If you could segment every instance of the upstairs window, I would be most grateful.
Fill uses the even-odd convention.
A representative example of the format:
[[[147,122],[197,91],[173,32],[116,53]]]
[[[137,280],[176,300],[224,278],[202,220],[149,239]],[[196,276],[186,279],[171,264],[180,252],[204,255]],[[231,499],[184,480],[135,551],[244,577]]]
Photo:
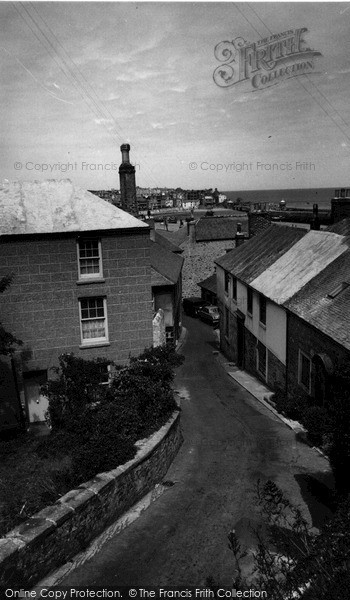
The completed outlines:
[[[252,316],[253,314],[253,292],[251,288],[248,288],[247,291],[247,310],[248,314]]]
[[[231,295],[233,300],[237,300],[237,281],[236,277],[233,276],[231,280],[232,291]]]
[[[78,243],[78,255],[79,277],[80,280],[102,278],[102,263],[101,242],[96,239],[92,239],[88,240],[80,240]]]
[[[262,295],[260,295],[259,298],[259,320],[261,324],[266,325],[266,298]]]
[[[101,297],[94,298],[83,298],[79,300],[80,312],[81,334],[81,340],[83,345],[90,345],[97,342],[108,342],[107,316],[106,303],[106,299]]]
[[[230,277],[229,273],[225,272],[225,293],[228,294],[229,290],[229,285]]]

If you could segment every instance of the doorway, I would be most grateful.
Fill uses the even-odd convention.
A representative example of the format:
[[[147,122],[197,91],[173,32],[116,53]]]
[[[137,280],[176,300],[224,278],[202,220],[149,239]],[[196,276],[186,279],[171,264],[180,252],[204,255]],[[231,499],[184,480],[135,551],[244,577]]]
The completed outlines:
[[[31,371],[23,373],[24,389],[28,411],[29,423],[40,422],[45,422],[45,414],[48,408],[48,399],[42,395],[40,390],[41,386],[47,383],[47,370],[39,370],[35,371]]]

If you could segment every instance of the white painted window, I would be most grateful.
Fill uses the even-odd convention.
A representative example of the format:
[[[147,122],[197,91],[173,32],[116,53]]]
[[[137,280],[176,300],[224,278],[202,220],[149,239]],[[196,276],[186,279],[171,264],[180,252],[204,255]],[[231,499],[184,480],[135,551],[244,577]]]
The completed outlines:
[[[300,386],[308,392],[308,394],[311,394],[311,373],[312,363],[310,357],[303,352],[299,348],[298,367],[298,382]]]
[[[92,298],[83,298],[79,300],[81,333],[81,340],[83,345],[89,345],[102,342],[108,342],[107,308],[106,303],[106,299],[102,297],[94,297]]]
[[[97,239],[85,239],[78,241],[78,258],[79,280],[103,278],[102,265],[102,261],[101,242]]]
[[[253,293],[252,289],[248,287],[247,290],[247,312],[251,317],[253,314]]]

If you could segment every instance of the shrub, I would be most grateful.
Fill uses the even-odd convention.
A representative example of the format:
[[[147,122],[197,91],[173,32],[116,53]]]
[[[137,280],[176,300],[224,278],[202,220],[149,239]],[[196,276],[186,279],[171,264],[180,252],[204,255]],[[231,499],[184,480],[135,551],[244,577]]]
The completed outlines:
[[[63,429],[75,431],[79,424],[84,424],[88,418],[88,409],[95,403],[100,401],[106,393],[105,385],[101,387],[102,375],[111,361],[101,358],[93,360],[86,360],[76,357],[72,354],[64,354],[59,357],[59,366],[52,369],[56,376],[54,380],[49,380],[47,384],[42,387],[42,393],[49,399],[48,420],[53,430]]]
[[[331,421],[329,413],[326,408],[318,406],[307,406],[302,416],[301,421],[307,430],[309,439],[315,446],[324,446],[330,434],[331,426]]]
[[[43,386],[43,392],[49,399],[49,419],[52,426],[52,432],[49,439],[43,442],[40,447],[41,456],[54,455],[65,449],[71,457],[71,471],[69,476],[80,482],[93,477],[96,473],[114,468],[133,457],[135,453],[135,441],[148,435],[164,423],[176,407],[171,386],[174,376],[174,368],[182,363],[183,357],[176,354],[174,348],[165,346],[145,350],[139,357],[131,359],[128,367],[116,366],[110,385],[101,385],[101,373],[105,371],[108,361],[100,359],[86,361],[71,354],[62,355],[59,360],[59,367],[55,369],[56,378]]]
[[[279,389],[275,392],[274,399],[278,412],[293,420],[301,420],[305,410],[305,400],[299,396],[287,397],[283,390]]]

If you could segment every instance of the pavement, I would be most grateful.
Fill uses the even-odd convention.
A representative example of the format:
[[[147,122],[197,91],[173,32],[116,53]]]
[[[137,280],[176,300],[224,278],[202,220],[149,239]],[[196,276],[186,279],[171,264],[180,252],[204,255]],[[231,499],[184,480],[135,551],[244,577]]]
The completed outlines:
[[[181,402],[181,417],[184,442],[157,492],[147,505],[147,510],[134,508],[135,520],[125,517],[126,527],[119,523],[109,537],[92,546],[76,560],[65,566],[58,577],[51,576],[50,584],[58,583],[62,586],[129,586],[140,587],[205,586],[209,576],[219,585],[230,586],[234,575],[234,561],[227,545],[227,535],[233,528],[239,537],[240,543],[248,549],[246,568],[251,568],[253,551],[255,547],[254,532],[261,524],[261,516],[256,499],[257,482],[270,479],[278,485],[293,504],[300,507],[303,515],[313,527],[319,528],[331,514],[331,499],[332,478],[328,461],[298,439],[294,430],[289,427],[262,402],[265,390],[241,373],[218,352],[217,335],[212,328],[195,319],[184,318],[185,330],[179,348],[187,360],[176,372],[175,389]],[[260,397],[259,403],[251,391]]]

